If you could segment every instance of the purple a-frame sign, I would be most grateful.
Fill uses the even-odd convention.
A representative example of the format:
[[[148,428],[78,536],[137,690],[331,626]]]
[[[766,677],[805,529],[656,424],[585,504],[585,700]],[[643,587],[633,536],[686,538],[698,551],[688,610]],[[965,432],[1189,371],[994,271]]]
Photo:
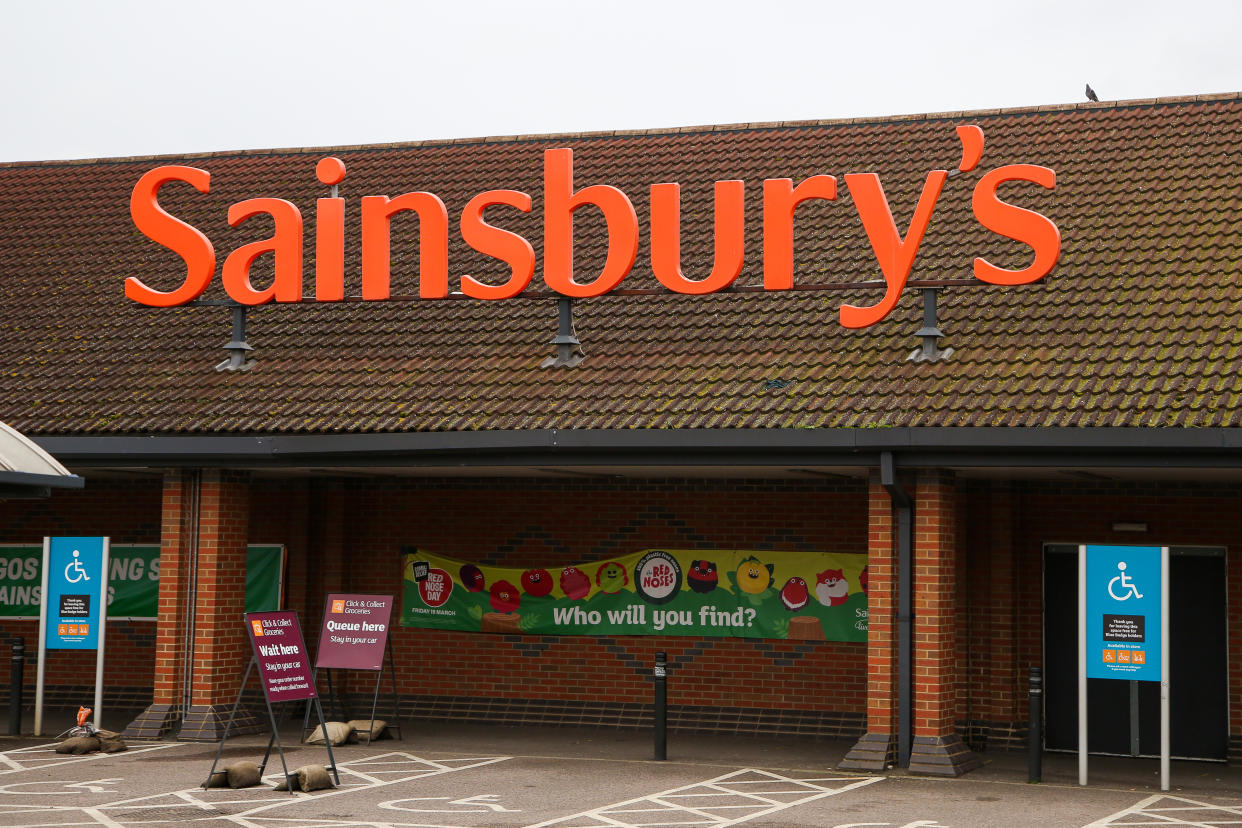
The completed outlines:
[[[325,740],[330,767],[339,786],[340,780],[318,696],[306,648],[295,611],[270,611],[245,614],[245,626],[255,656],[246,670],[239,687],[237,699],[231,712],[204,787],[210,786],[252,670],[257,668],[264,694],[271,734],[260,768],[260,776],[265,769],[274,744],[278,749],[286,781],[290,776],[278,730],[278,723],[272,708],[273,703],[303,700],[309,700],[316,709]],[[296,787],[290,783],[287,787],[291,795]]]
[[[249,612],[245,616],[248,631],[265,696],[270,703],[315,698],[317,694],[309,662],[309,656],[299,627],[296,611]]]

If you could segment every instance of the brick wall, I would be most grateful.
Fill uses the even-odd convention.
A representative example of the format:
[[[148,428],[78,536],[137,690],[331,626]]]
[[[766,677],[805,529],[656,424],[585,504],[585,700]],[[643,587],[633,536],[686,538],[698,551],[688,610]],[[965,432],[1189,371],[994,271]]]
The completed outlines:
[[[889,531],[886,492],[873,486],[874,519],[869,519],[866,482],[462,480],[258,480],[249,485],[249,528],[219,527],[219,543],[286,543],[290,552],[286,597],[314,645],[325,594],[331,590],[400,592],[399,549],[407,544],[502,566],[557,565],[612,556],[650,547],[867,551],[868,533]],[[856,644],[677,638],[518,637],[397,629],[394,634],[400,687],[408,712],[513,721],[636,722],[647,714],[653,653],[664,649],[671,661],[669,699],[687,725],[818,732],[861,727],[866,715],[867,647]],[[1165,543],[1237,547],[1242,538],[1242,514],[1236,508],[1242,487],[1167,483],[958,481],[955,664],[955,718],[973,744],[1016,747],[1024,741],[1027,671],[1042,655],[1042,546],[1043,542]],[[108,534],[115,543],[158,543],[162,517],[175,523],[176,486],[165,500],[161,479],[90,480],[85,492],[58,492],[46,501],[0,501],[0,542],[39,544],[43,535]],[[152,688],[156,645],[153,622],[114,622],[108,630],[106,688],[121,694]],[[1242,747],[1242,588],[1242,561],[1232,550],[1227,560],[1230,629],[1229,676],[1230,728],[1237,750]],[[81,694],[94,667],[94,653],[59,651],[49,654],[48,688]],[[236,691],[225,675],[248,657],[239,627],[222,646],[230,653],[210,695],[216,705]],[[21,634],[29,647],[25,682],[34,688],[37,622],[0,621],[0,642]],[[245,480],[226,476],[216,498],[222,514],[246,509]],[[1147,535],[1112,532],[1113,520],[1147,520]],[[876,654],[870,680],[886,683],[884,658]],[[355,675],[347,689],[369,693],[371,678]],[[176,702],[180,690],[169,685],[164,694]],[[175,635],[165,644],[170,654],[180,646]],[[215,590],[231,576],[222,569]]]
[[[1229,694],[1231,755],[1242,755],[1242,619],[1242,558],[1236,551],[1242,543],[1242,513],[1237,508],[1242,487],[1212,484],[1079,482],[1068,480],[1055,482],[971,483],[961,486],[969,525],[964,538],[969,558],[966,588],[958,590],[958,614],[971,620],[970,628],[959,632],[958,667],[961,680],[957,711],[958,724],[974,725],[973,740],[1011,746],[1014,739],[1026,740],[1022,726],[1027,714],[1027,678],[1030,667],[1042,664],[1043,632],[1043,546],[1046,542],[1226,546],[1229,641]],[[1113,532],[1112,523],[1119,521],[1146,521],[1150,530],[1143,534]]]
[[[42,546],[43,536],[109,536],[113,544],[136,543],[159,544],[160,538],[161,479],[153,477],[121,480],[91,479],[83,491],[54,491],[50,498],[33,500],[0,500],[0,543]],[[155,626],[154,621],[112,621],[108,624],[105,649],[105,697],[131,702],[130,696],[152,685]],[[88,704],[93,697],[93,679],[96,661],[95,651],[54,650],[49,652],[45,678],[48,688],[72,688],[68,694]],[[33,703],[37,667],[38,621],[17,621],[0,618],[0,651],[7,665],[10,639],[19,635],[25,639],[26,657],[24,677],[27,703]],[[0,687],[0,695],[7,703],[8,679]]]
[[[554,567],[624,554],[650,547],[866,552],[867,489],[862,481],[807,484],[753,481],[647,481],[438,480],[417,482],[255,483],[250,541],[287,543],[290,551],[288,603],[301,614],[309,638],[315,638],[324,595],[332,582],[352,591],[401,594],[400,549],[412,545],[447,555],[497,565]],[[393,633],[399,689],[411,705],[493,718],[623,722],[627,706],[651,703],[650,672],[656,650],[669,653],[669,703],[683,710],[702,707],[686,725],[743,730],[769,726],[788,731],[838,734],[861,731],[866,702],[866,647],[859,643],[759,641],[723,638],[506,636],[397,628]],[[350,676],[350,690],[370,689],[371,677]],[[307,555],[325,555],[325,568],[306,565]],[[290,505],[312,510],[308,521]]]

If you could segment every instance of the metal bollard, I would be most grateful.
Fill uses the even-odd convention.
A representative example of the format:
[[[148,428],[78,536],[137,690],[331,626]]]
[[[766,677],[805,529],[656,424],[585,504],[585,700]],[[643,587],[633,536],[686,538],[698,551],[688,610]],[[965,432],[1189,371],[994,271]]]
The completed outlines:
[[[25,653],[24,638],[16,637],[11,642],[12,650],[11,677],[9,695],[9,735],[16,736],[21,735],[22,708],[24,684],[23,679]]]
[[[654,670],[654,759],[659,760],[666,760],[666,717],[667,711],[666,698],[666,652],[657,652]]]
[[[1031,667],[1029,679],[1029,711],[1028,734],[1029,753],[1028,760],[1028,782],[1036,783],[1041,782],[1042,772],[1042,676],[1040,667]]]

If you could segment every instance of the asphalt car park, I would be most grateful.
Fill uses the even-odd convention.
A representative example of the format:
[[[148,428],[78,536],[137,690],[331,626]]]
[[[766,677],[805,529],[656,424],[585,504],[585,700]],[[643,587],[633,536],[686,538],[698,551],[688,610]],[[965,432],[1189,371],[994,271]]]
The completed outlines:
[[[985,755],[985,767],[956,780],[916,777],[892,771],[882,775],[851,774],[832,770],[848,745],[831,742],[671,734],[666,761],[653,761],[650,735],[639,732],[456,725],[430,727],[406,724],[404,739],[381,739],[370,745],[339,745],[334,752],[341,785],[312,793],[274,791],[283,771],[278,752],[268,760],[263,785],[242,789],[202,789],[218,746],[174,741],[132,743],[124,754],[72,756],[53,753],[53,739],[0,738],[0,824],[8,826],[109,826],[113,828],[190,823],[207,828],[238,826],[282,828],[581,828],[643,826],[763,826],[767,828],[895,826],[928,828],[1242,824],[1242,775],[1236,767],[1174,762],[1173,791],[1160,793],[1154,761],[1092,757],[1092,785],[1078,787],[1076,758],[1062,755],[1047,756],[1041,784],[1027,784],[1025,756],[1012,753]],[[329,764],[325,748],[300,744],[294,730],[281,732],[288,768]],[[267,737],[229,738],[219,762],[261,761]]]

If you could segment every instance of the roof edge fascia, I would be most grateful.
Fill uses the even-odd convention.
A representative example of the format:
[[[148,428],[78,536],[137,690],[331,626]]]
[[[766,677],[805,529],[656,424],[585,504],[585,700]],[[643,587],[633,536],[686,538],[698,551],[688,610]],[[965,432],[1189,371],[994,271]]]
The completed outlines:
[[[0,470],[0,485],[7,486],[18,486],[36,488],[54,488],[79,489],[84,488],[85,482],[82,477],[67,473],[63,475],[57,474],[45,474]]]
[[[69,464],[101,467],[143,465],[230,467],[275,467],[372,465],[432,465],[450,460],[454,465],[590,464],[652,465],[705,464],[783,465],[808,462],[830,465],[872,465],[880,453],[893,452],[906,462],[921,465],[992,466],[1008,465],[1133,466],[1148,464],[1189,468],[1237,467],[1242,460],[1242,430],[1233,428],[1041,427],[899,427],[834,429],[548,429],[513,431],[419,432],[355,434],[59,435],[34,435],[37,444]]]

